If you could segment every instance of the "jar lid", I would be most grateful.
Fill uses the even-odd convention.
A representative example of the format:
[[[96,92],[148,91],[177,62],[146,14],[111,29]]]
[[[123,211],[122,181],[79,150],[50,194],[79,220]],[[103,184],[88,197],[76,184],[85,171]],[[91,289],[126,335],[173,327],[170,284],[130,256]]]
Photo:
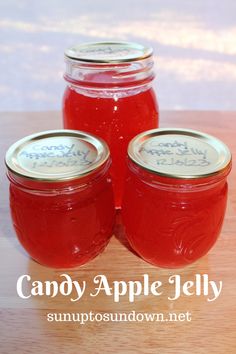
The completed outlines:
[[[75,46],[68,48],[65,52],[65,56],[71,59],[84,62],[103,63],[119,63],[124,62],[135,61],[147,58],[151,56],[153,52],[152,47],[146,47],[142,45],[134,43],[128,42],[96,42],[92,43],[87,43]]]
[[[70,180],[79,178],[89,174],[103,165],[109,157],[110,153],[107,144],[102,140],[94,136],[81,131],[69,130],[52,130],[38,133],[28,136],[14,143],[8,150],[6,154],[5,161],[6,165],[10,171],[17,175],[34,180],[38,180],[48,182],[57,182]]]
[[[128,149],[128,156],[133,162],[145,169],[163,176],[175,178],[189,179],[206,177],[220,173],[224,171],[230,166],[232,157],[229,148],[221,141],[210,135],[193,130],[170,128],[168,129],[156,129],[147,131],[136,136],[130,143]]]

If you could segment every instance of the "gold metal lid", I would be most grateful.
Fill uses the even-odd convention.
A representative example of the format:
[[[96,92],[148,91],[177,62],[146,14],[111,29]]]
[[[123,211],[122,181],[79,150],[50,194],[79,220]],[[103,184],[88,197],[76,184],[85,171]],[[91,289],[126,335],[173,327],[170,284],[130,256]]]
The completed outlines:
[[[189,179],[205,177],[221,173],[229,167],[232,158],[229,148],[220,140],[210,135],[202,133],[198,131],[185,129],[167,128],[169,129],[156,129],[147,131],[136,136],[130,143],[128,149],[129,158],[135,163],[145,169],[163,176],[175,178]]]
[[[153,51],[151,47],[146,47],[142,45],[134,43],[128,42],[96,42],[92,43],[87,43],[75,46],[68,48],[65,52],[65,56],[71,59],[84,62],[97,63],[118,63],[134,61],[141,60],[149,57],[152,55]]]
[[[10,171],[17,175],[34,180],[38,180],[48,182],[57,182],[71,180],[79,178],[89,174],[103,165],[109,157],[110,153],[107,144],[102,140],[94,136],[81,131],[69,130],[52,130],[38,133],[28,136],[14,143],[7,151],[5,161],[6,165]]]

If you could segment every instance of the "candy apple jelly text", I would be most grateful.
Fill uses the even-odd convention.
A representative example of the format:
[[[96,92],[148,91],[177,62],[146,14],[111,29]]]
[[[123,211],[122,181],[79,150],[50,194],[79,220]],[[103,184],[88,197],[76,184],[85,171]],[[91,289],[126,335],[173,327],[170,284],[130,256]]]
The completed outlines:
[[[122,208],[122,216],[128,240],[135,251],[145,260],[157,266],[173,268],[185,266],[195,261],[207,253],[215,243],[220,233],[225,213],[227,197],[227,184],[226,180],[231,168],[231,154],[226,145],[219,140],[209,135],[197,131],[180,129],[156,129],[140,134],[130,142],[128,150],[128,171]]]
[[[8,177],[10,181],[10,205],[13,224],[19,241],[32,258],[43,265],[57,268],[74,267],[84,264],[100,253],[106,246],[112,234],[115,212],[111,180],[109,176],[110,159],[108,146],[102,140],[83,132],[68,130],[56,130],[43,132],[29,136],[17,142],[10,147],[6,155],[6,163],[8,170]]]
[[[140,132],[158,127],[158,106],[152,84],[154,78],[152,49],[138,44],[123,42],[81,44],[65,51],[66,66],[65,79],[68,83],[63,100],[64,128],[84,130],[102,137],[108,143],[113,163],[111,168],[111,172],[114,188],[116,206],[120,207],[122,197],[125,168],[125,159],[129,141]]]

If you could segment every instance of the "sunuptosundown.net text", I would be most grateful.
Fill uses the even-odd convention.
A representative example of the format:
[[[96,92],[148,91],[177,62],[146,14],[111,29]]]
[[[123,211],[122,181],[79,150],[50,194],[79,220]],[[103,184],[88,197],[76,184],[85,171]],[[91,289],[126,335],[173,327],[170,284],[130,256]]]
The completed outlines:
[[[134,311],[128,312],[93,312],[93,311],[82,313],[57,313],[47,313],[47,322],[76,322],[79,324],[83,325],[89,322],[185,322],[183,321],[191,322],[192,318],[191,311],[183,312],[175,313],[177,312],[159,313],[154,313],[138,312]]]

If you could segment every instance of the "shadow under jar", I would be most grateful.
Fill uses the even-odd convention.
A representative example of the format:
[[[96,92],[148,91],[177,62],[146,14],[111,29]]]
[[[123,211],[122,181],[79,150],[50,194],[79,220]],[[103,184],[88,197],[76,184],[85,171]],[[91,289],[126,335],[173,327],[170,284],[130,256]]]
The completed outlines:
[[[146,132],[137,136],[130,142],[128,152],[128,167],[122,211],[122,217],[127,237],[133,249],[145,260],[157,266],[171,268],[182,267],[190,264],[206,254],[215,243],[220,233],[226,209],[227,195],[227,183],[226,178],[231,168],[231,154],[227,146],[217,139],[209,135],[197,131],[180,129],[159,129]]]
[[[75,46],[65,51],[66,71],[64,77],[68,85],[63,96],[63,116],[65,128],[83,130],[101,137],[108,143],[113,163],[111,169],[111,173],[114,189],[116,207],[120,207],[122,198],[125,172],[125,159],[129,141],[140,132],[158,127],[158,106],[152,83],[154,77],[152,49],[135,43],[119,42],[102,42],[100,43],[91,43]]]
[[[109,175],[110,159],[108,146],[101,140],[87,133],[68,130],[58,130],[56,131],[48,131],[32,135],[20,140],[11,146],[6,155],[6,163],[8,170],[8,177],[10,181],[10,205],[13,224],[19,240],[22,245],[32,258],[43,265],[56,268],[74,267],[84,264],[103,251],[112,234],[115,214],[112,185]]]

